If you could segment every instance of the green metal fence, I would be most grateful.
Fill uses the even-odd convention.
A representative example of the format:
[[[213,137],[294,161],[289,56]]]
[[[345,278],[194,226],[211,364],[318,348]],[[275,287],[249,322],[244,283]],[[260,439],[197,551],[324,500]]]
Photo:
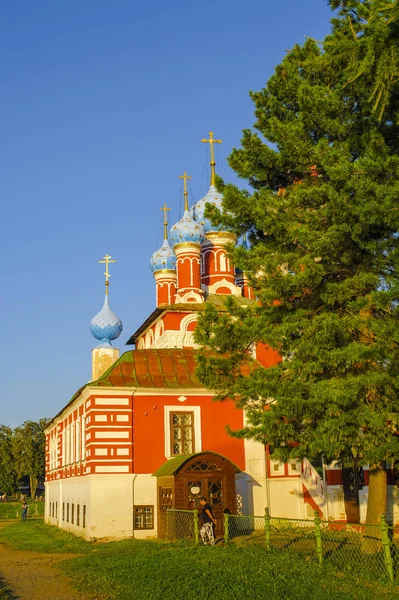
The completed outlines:
[[[330,564],[340,571],[355,573],[372,580],[399,580],[399,530],[387,525],[385,515],[381,515],[381,522],[379,526],[355,525],[322,521],[315,510],[314,519],[302,520],[271,517],[267,509],[263,517],[224,514],[223,535],[217,542],[232,543],[242,546],[261,544],[268,551],[280,551],[301,553],[306,561],[316,561],[321,565]],[[166,537],[171,540],[190,540],[197,544],[200,540],[199,533],[201,522],[197,511],[184,511],[168,509],[166,519]]]
[[[168,509],[166,515],[166,538],[170,540],[192,540],[198,543],[198,537],[199,523],[198,512],[193,510],[189,511],[181,510]]]

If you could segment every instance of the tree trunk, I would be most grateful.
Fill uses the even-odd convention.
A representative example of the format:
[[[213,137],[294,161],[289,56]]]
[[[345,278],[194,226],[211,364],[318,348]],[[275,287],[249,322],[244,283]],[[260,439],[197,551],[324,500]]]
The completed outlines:
[[[38,484],[38,480],[36,476],[31,474],[29,477],[30,481],[30,487],[31,499],[34,500],[36,495],[36,491]]]
[[[366,524],[369,525],[380,525],[380,516],[382,513],[386,514],[387,492],[387,475],[384,463],[378,463],[370,466],[369,477],[369,483],[368,500]]]
[[[387,475],[384,463],[378,463],[370,466],[369,477],[369,486],[366,525],[372,525],[375,527],[366,527],[363,540],[362,549],[364,553],[373,554],[381,550],[381,532],[379,527],[381,514],[386,513],[387,493]]]

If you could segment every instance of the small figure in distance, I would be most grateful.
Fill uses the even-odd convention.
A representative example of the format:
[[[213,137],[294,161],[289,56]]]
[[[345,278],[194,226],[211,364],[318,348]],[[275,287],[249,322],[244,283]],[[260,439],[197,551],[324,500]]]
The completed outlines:
[[[200,505],[202,509],[201,517],[203,524],[200,530],[200,534],[204,545],[207,545],[209,540],[210,545],[215,545],[215,542],[213,530],[213,525],[216,525],[217,522],[214,518],[211,505],[207,501],[206,497],[202,496],[200,499]]]
[[[24,500],[22,506],[22,521],[26,521],[27,519],[28,508],[28,504],[27,504],[26,500]]]

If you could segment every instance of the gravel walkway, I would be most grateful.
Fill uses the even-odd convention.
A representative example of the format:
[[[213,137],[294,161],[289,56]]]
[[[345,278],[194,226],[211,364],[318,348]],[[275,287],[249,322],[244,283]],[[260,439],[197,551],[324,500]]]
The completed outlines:
[[[105,600],[107,599],[83,595],[74,590],[69,579],[55,566],[60,561],[73,558],[72,554],[54,554],[15,550],[0,544],[0,574],[4,582],[11,591],[15,600]]]

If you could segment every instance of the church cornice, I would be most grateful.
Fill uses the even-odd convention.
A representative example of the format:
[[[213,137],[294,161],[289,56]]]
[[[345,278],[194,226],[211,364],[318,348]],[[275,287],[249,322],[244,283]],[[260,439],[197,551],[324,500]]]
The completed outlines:
[[[200,243],[192,242],[183,242],[176,244],[173,248],[175,254],[184,252],[186,250],[192,250],[196,252],[200,251],[201,245]]]
[[[229,295],[223,294],[210,294],[205,298],[205,302],[189,303],[177,303],[172,305],[164,306],[157,308],[153,312],[143,323],[129,339],[126,343],[126,345],[132,345],[136,343],[141,335],[151,326],[152,326],[159,317],[168,312],[197,312],[205,310],[206,303],[212,303],[218,310],[222,312],[226,311],[225,303]],[[258,304],[253,300],[248,299],[238,295],[234,298],[241,304],[255,307]]]
[[[159,269],[161,270],[154,271],[153,275],[155,279],[161,278],[162,276],[165,277],[172,277],[176,278],[176,270],[168,269]]]

